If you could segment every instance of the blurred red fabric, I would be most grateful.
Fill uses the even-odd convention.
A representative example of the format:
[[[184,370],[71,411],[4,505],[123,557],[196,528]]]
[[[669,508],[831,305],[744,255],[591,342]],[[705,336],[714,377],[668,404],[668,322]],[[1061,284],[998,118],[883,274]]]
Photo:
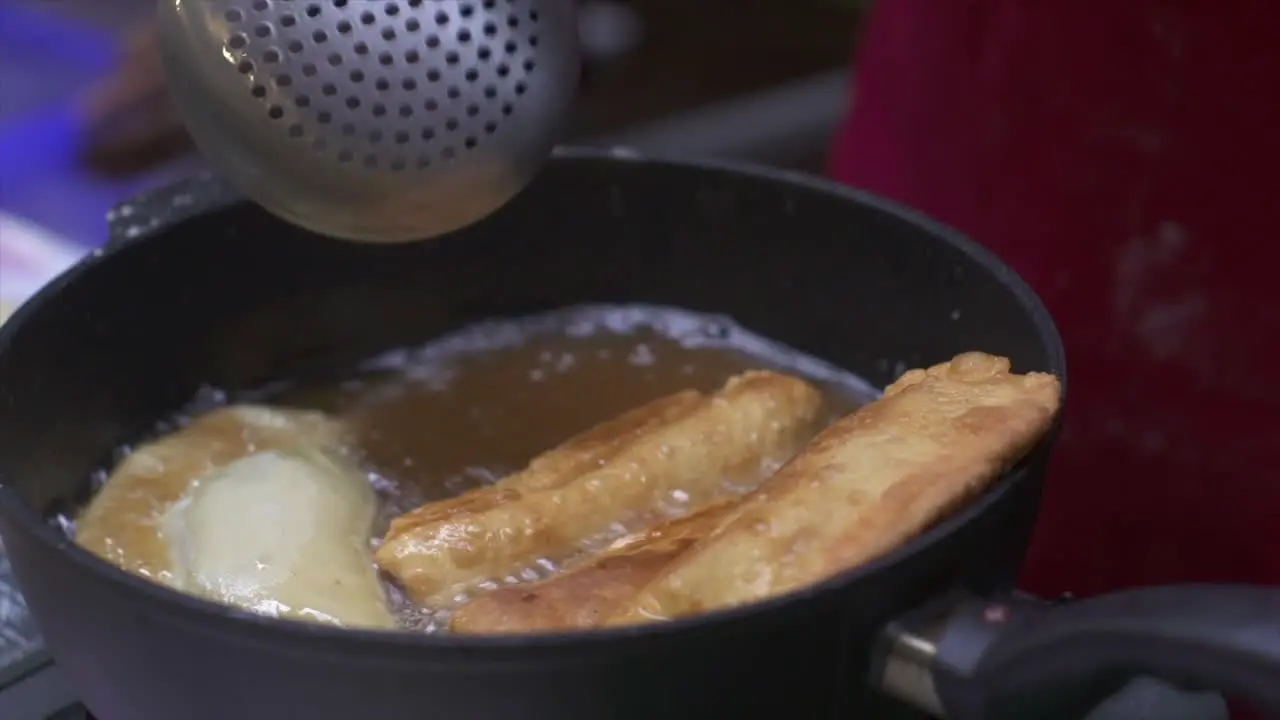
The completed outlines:
[[[1096,592],[1131,585],[1178,581],[1244,581],[1280,583],[1280,489],[1273,447],[1280,442],[1280,383],[1269,374],[1280,364],[1280,245],[1273,241],[1280,227],[1280,46],[1275,41],[1280,3],[1245,0],[1229,3],[1168,0],[1028,2],[1017,0],[881,0],[874,11],[858,62],[855,108],[832,156],[835,177],[909,204],[959,228],[1009,261],[1045,299],[1067,339],[1071,378],[1068,419],[1026,573],[1027,585],[1040,592]]]
[[[1067,343],[1071,379],[1066,422],[1024,576],[1028,588],[1041,593],[1092,593],[1150,583],[1231,581],[1280,584],[1280,476],[1275,449],[1280,442],[1280,382],[1270,373],[1280,366],[1279,183],[1280,155],[1280,3],[1257,0],[1211,3],[1194,0],[946,0],[879,0],[870,19],[857,60],[855,107],[836,145],[831,172],[840,179],[913,206],[956,227],[1001,255],[1035,287],[1057,319]]]

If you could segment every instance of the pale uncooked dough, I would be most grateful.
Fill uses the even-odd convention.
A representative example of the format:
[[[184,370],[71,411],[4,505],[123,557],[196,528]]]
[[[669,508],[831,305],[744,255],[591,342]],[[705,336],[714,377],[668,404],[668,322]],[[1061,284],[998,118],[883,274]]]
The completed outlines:
[[[341,422],[320,412],[253,405],[234,405],[202,414],[177,431],[134,449],[114,468],[108,480],[77,519],[76,542],[120,568],[163,584],[180,587],[173,571],[171,549],[160,531],[161,522],[172,507],[190,494],[199,479],[254,453],[305,447],[338,452],[345,444],[345,429]]]
[[[377,498],[362,471],[340,459],[315,450],[260,452],[236,461],[199,480],[190,495],[175,505],[166,516],[163,531],[174,555],[173,568],[181,589],[262,614],[345,626],[385,628],[395,625],[371,557],[370,540]]]

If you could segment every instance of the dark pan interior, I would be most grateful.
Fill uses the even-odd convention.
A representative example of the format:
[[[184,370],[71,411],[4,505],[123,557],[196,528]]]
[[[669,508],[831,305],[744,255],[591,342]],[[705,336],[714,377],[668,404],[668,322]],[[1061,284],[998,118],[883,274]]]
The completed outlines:
[[[847,368],[882,386],[903,370],[974,349],[1009,355],[1018,370],[1064,371],[1057,335],[1039,303],[1015,277],[976,246],[903,210],[824,183],[761,171],[731,172],[713,167],[578,154],[554,159],[537,182],[499,214],[457,234],[432,242],[398,246],[359,245],[320,238],[287,225],[246,203],[220,201],[199,213],[212,186],[208,180],[153,197],[126,212],[125,238],[45,291],[0,336],[0,478],[41,512],[82,494],[89,473],[112,451],[188,401],[203,383],[233,390],[254,388],[282,376],[341,367],[392,347],[416,344],[476,320],[529,313],[587,302],[644,302],[726,314],[757,332]]]

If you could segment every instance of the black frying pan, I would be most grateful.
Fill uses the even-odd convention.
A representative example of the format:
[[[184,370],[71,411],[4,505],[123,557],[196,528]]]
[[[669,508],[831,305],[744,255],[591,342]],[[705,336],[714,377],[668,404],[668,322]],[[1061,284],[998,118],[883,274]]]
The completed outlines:
[[[885,384],[901,366],[923,366],[971,349],[1008,355],[1019,370],[1066,371],[1060,339],[1039,300],[1006,266],[971,242],[905,209],[819,180],[777,172],[572,151],[555,157],[537,183],[499,214],[455,236],[415,246],[375,247],[325,240],[284,225],[206,178],[148,196],[114,213],[112,247],[55,280],[0,330],[0,528],[27,599],[59,664],[92,710],[108,720],[209,720],[475,718],[806,718],[867,717],[885,704],[880,688],[959,718],[1032,718],[1076,714],[1138,672],[1241,695],[1280,711],[1280,590],[1240,587],[1158,588],[1052,605],[1009,594],[1035,516],[1052,439],[969,508],[896,553],[809,590],[760,605],[661,625],[578,635],[491,638],[374,634],[263,619],[182,596],[121,572],[81,550],[45,521],[50,512],[83,500],[89,474],[112,450],[184,404],[202,383],[247,390],[277,377],[340,367],[390,347],[416,344],[470,322],[587,302],[646,302],[729,314],[747,327]]]

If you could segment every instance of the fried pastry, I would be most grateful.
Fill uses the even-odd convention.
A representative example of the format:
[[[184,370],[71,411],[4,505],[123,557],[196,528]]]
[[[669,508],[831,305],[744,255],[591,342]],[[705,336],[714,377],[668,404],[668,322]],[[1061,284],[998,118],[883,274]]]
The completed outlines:
[[[453,611],[450,629],[461,634],[511,634],[579,630],[597,627],[653,580],[667,565],[689,547],[715,530],[736,503],[716,506],[690,516],[664,523],[646,531],[627,536],[616,541],[605,551],[563,571],[559,576],[537,583],[505,587],[481,596]]]
[[[593,543],[625,530],[639,531],[669,518],[675,505],[676,514],[695,512],[755,487],[774,467],[795,452],[815,431],[822,400],[819,391],[801,380],[771,372],[747,372],[732,379],[711,397],[698,397],[694,407],[636,431],[601,456],[602,464],[575,475],[576,465],[549,486],[526,491],[511,487],[501,503],[480,502],[480,510],[457,509],[438,520],[422,523],[407,519],[389,532],[376,556],[379,565],[399,582],[413,600],[428,607],[446,607],[455,596],[485,581],[506,578],[541,560],[564,563]]]
[[[173,573],[180,588],[208,599],[264,615],[347,627],[390,628],[396,626],[373,563],[370,543],[377,502],[372,486],[359,468],[330,453],[300,447],[286,451],[259,452],[236,461],[200,479],[190,493],[168,511],[161,528],[173,556]]]
[[[390,526],[388,535],[398,535],[419,527],[442,521],[460,512],[477,513],[494,508],[505,502],[518,499],[525,493],[560,488],[585,472],[598,468],[645,434],[692,412],[703,402],[702,396],[697,391],[687,390],[658,399],[585,431],[531,461],[525,470],[509,476],[490,486],[475,489],[453,498],[432,502],[394,519]]]
[[[243,405],[217,409],[199,417],[177,431],[133,450],[113,471],[102,488],[77,519],[75,539],[83,548],[128,571],[172,587],[177,585],[170,548],[163,536],[161,524],[167,512],[193,488],[197,480],[235,461],[260,451],[285,450],[302,445],[332,450],[343,445],[343,426],[323,413]]]
[[[1050,428],[1061,402],[1059,379],[1044,373],[1012,374],[1008,359],[972,352],[927,370],[912,370],[887,389],[884,397],[829,427],[746,501],[716,531],[667,565],[641,592],[618,609],[608,625],[623,625],[673,618],[749,603],[793,591],[868,562],[900,546],[981,491],[1028,452]]]

